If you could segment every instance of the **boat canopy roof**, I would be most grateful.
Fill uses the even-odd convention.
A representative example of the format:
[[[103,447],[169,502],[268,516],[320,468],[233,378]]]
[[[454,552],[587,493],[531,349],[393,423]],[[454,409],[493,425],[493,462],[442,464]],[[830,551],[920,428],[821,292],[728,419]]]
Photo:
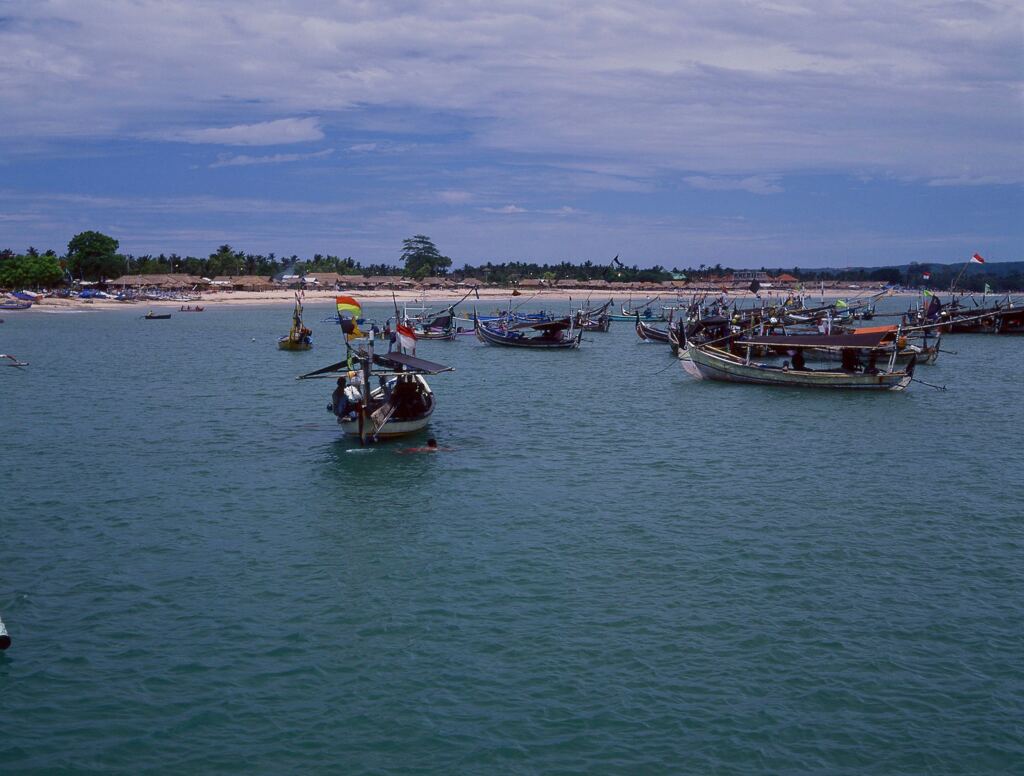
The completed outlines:
[[[738,340],[737,345],[754,345],[767,346],[775,348],[821,348],[874,349],[882,346],[885,341],[890,338],[891,331],[881,332],[838,335],[788,335],[748,336]]]
[[[398,352],[393,352],[382,354],[374,354],[374,363],[382,366],[394,368],[402,367],[407,371],[421,372],[428,374],[435,374],[453,370],[453,368],[410,355]]]
[[[547,331],[566,330],[572,327],[569,318],[564,318],[556,320],[541,322],[525,322],[509,327],[510,330],[531,329],[542,331]]]

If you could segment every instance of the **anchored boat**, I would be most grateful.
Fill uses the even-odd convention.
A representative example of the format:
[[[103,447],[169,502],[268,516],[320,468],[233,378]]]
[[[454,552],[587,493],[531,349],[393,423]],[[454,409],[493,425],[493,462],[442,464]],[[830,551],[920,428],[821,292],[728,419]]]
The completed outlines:
[[[912,356],[904,368],[897,370],[895,364],[898,346],[894,344],[889,349],[889,362],[886,369],[878,369],[870,359],[865,365],[859,355],[866,353],[878,353],[883,346],[881,336],[863,335],[842,335],[836,336],[751,337],[734,343],[732,347],[746,350],[745,358],[711,343],[700,345],[692,341],[687,342],[685,351],[679,355],[683,370],[695,378],[728,382],[794,387],[863,390],[903,391],[912,382],[916,358]],[[837,369],[830,365],[824,369],[812,369],[805,366],[803,355],[804,350],[825,348],[841,354],[842,366]],[[794,353],[792,360],[779,364],[752,360],[754,348],[779,348]]]
[[[295,305],[293,312],[292,325],[288,335],[279,338],[278,343],[279,350],[296,351],[311,350],[312,346],[311,330],[304,325],[302,319],[303,307],[298,292],[295,297]]]
[[[362,308],[349,297],[338,297],[338,307],[342,330],[346,336],[346,356],[344,360],[299,377],[298,379],[336,378],[336,386],[327,409],[334,414],[344,434],[358,438],[361,444],[408,435],[427,427],[436,405],[434,394],[424,377],[454,370],[450,367],[419,358],[414,353],[417,336],[410,327],[400,324],[396,331],[396,350],[385,353],[374,353],[374,338],[363,337],[354,317],[343,317],[347,312],[357,316]]]
[[[567,317],[551,321],[499,324],[475,321],[475,330],[480,341],[490,345],[521,348],[566,350],[578,348],[582,339],[583,329],[574,330],[572,318]],[[527,332],[533,332],[533,336],[527,336]]]

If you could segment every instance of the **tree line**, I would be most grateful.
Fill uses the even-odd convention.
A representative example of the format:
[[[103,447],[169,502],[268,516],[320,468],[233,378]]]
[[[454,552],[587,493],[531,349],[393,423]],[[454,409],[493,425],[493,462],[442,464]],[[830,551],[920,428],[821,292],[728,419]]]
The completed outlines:
[[[525,261],[488,262],[477,265],[468,264],[452,271],[452,259],[442,254],[430,238],[420,234],[404,240],[396,264],[378,263],[364,264],[352,258],[318,253],[308,258],[247,253],[224,244],[205,258],[175,254],[136,255],[119,253],[119,240],[99,232],[86,231],[72,237],[63,256],[50,249],[42,253],[30,246],[24,253],[0,249],[0,288],[41,288],[79,281],[107,281],[123,275],[183,273],[201,277],[232,276],[258,276],[273,278],[283,274],[304,275],[310,273],[334,272],[343,275],[402,276],[419,280],[428,277],[473,278],[485,283],[508,286],[525,279],[590,281],[659,282],[675,279],[696,282],[715,282],[735,273],[733,268],[720,264],[668,269],[660,264],[645,268],[620,262],[617,256],[609,261],[540,263]],[[770,276],[788,273],[807,285],[822,281],[883,282],[907,287],[948,288],[961,269],[960,265],[912,264],[902,267],[803,270],[799,268],[760,268]],[[987,286],[995,292],[1024,288],[1024,264],[997,269],[975,264],[959,279],[958,288],[981,292]]]

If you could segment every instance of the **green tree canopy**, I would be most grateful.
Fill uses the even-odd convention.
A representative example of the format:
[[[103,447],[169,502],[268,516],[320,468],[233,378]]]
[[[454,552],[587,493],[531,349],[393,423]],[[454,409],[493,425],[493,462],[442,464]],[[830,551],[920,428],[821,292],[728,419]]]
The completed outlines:
[[[404,240],[401,259],[405,266],[405,274],[420,279],[428,276],[439,275],[444,275],[447,267],[451,266],[452,260],[448,257],[442,256],[430,238],[424,235],[416,235],[411,238]]]
[[[67,257],[72,273],[81,279],[100,280],[122,275],[125,267],[125,259],[116,253],[119,243],[116,239],[95,231],[88,231],[77,234],[69,241]]]
[[[11,254],[0,257],[0,287],[11,289],[51,287],[60,284],[63,279],[63,272],[57,258],[52,255],[40,255],[36,251],[34,254],[16,255]]]

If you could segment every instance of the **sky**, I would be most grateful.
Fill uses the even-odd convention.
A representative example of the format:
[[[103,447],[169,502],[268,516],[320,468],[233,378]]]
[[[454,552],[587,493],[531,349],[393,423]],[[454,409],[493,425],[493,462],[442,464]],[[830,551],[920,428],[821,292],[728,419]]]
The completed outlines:
[[[1024,4],[993,1],[733,0],[486,0],[312,0],[224,2],[201,0],[0,0],[0,247],[64,250],[73,235],[92,228],[119,239],[122,252],[206,256],[225,243],[250,253],[346,255],[364,263],[398,263],[403,238],[425,233],[456,266],[491,261],[608,262],[613,255],[638,266],[810,267],[960,261],[979,251],[989,261],[1024,260]]]

